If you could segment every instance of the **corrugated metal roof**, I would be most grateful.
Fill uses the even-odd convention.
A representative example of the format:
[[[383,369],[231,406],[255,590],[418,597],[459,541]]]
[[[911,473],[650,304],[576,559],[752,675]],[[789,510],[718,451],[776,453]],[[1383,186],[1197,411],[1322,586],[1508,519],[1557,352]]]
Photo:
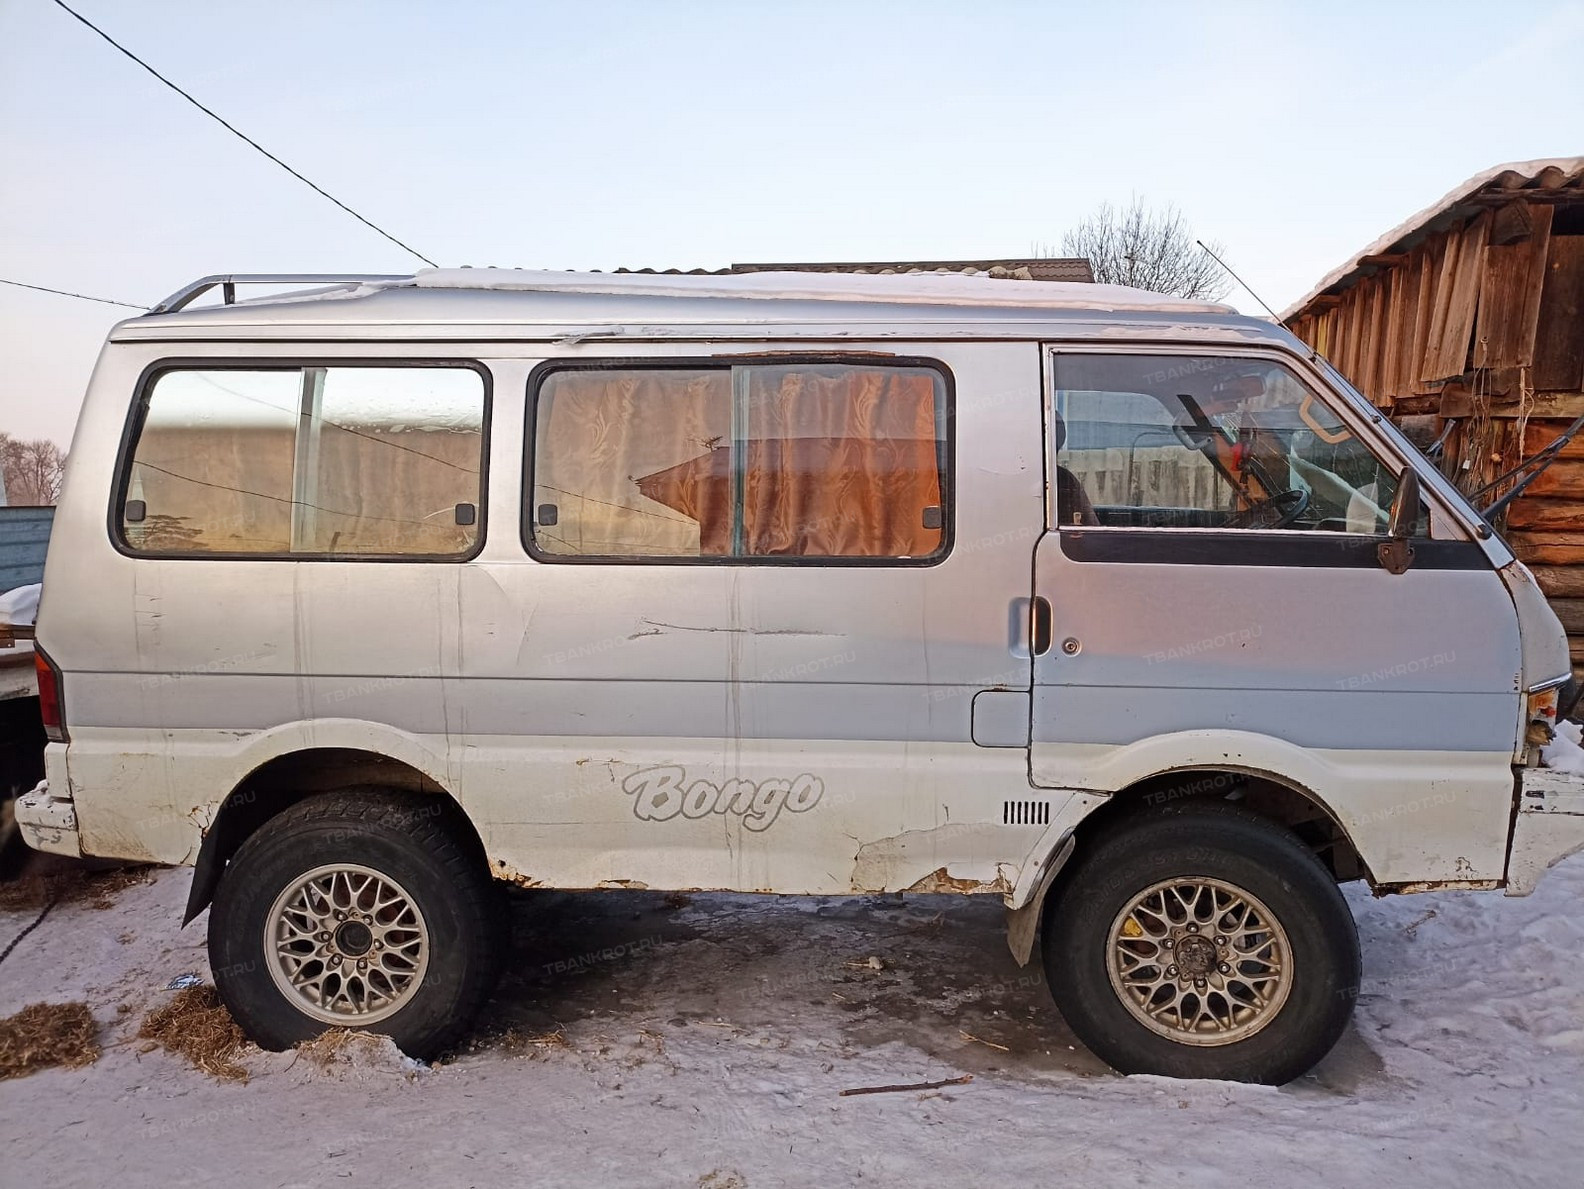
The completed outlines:
[[[1036,258],[1008,259],[803,263],[736,263],[727,272],[739,274],[761,272],[808,272],[874,274],[880,275],[933,273],[975,275],[1046,281],[1091,283],[1095,280],[1090,262],[1085,257],[1071,258]]]
[[[1429,236],[1491,206],[1522,197],[1551,199],[1575,193],[1584,202],[1584,157],[1542,159],[1500,165],[1473,176],[1433,204],[1392,229],[1320,280],[1306,295],[1287,309],[1281,316],[1284,323],[1303,312],[1318,296],[1344,291],[1362,277],[1374,274],[1378,267],[1365,263],[1368,258],[1407,251]]]
[[[622,267],[612,270],[616,274],[654,275],[725,276],[769,272],[800,272],[866,275],[956,275],[1055,282],[1095,283],[1091,263],[1086,258],[1038,258],[1034,259],[990,259],[982,260],[797,263],[736,263],[724,268],[663,269]]]

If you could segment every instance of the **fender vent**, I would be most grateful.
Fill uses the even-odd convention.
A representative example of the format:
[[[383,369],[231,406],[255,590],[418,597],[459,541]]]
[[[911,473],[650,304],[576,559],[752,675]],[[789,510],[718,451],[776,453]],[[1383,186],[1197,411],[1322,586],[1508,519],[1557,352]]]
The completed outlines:
[[[1048,825],[1050,818],[1050,802],[1046,800],[1024,800],[1022,801],[1004,801],[1003,806],[1003,825]]]

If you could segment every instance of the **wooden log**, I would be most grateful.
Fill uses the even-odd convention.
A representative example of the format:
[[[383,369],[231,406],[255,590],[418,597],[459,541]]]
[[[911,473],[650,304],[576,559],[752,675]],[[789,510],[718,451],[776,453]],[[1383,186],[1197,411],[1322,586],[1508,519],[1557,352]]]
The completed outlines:
[[[1557,497],[1575,499],[1584,505],[1584,461],[1572,459],[1558,459],[1545,468],[1524,491],[1527,498]]]
[[[1584,532],[1521,532],[1510,529],[1505,538],[1520,560],[1532,565],[1578,566],[1584,563]]]
[[[1532,567],[1532,571],[1543,593],[1549,598],[1575,598],[1584,597],[1584,567],[1543,565]]]
[[[1559,598],[1549,600],[1551,607],[1570,636],[1579,635],[1584,636],[1584,599]]]
[[[1557,429],[1547,438],[1546,443],[1572,420],[1584,413],[1584,392],[1535,393],[1529,402],[1492,402],[1486,411],[1491,418],[1511,420],[1526,415],[1532,420],[1548,424],[1557,423]],[[1465,418],[1473,414],[1473,397],[1462,380],[1446,382],[1437,398],[1442,417]]]
[[[1525,427],[1521,449],[1526,458],[1550,446],[1572,422],[1561,419],[1531,419]],[[1584,459],[1584,429],[1563,447],[1559,455],[1560,459]]]
[[[1440,393],[1438,411],[1443,418],[1466,418],[1472,416],[1474,409],[1473,395],[1461,379],[1447,382]]]
[[[1584,414],[1584,391],[1549,392],[1543,391],[1535,393],[1531,401],[1527,403],[1527,413],[1533,419],[1564,419],[1570,421]],[[1512,410],[1492,411],[1492,416],[1515,416],[1519,410],[1514,407]]]
[[[1569,643],[1570,659],[1573,665],[1575,676],[1584,679],[1584,656],[1584,637],[1574,637],[1569,635]]]
[[[1508,509],[1507,530],[1584,531],[1584,503],[1576,500],[1538,499],[1525,496],[1516,500]]]

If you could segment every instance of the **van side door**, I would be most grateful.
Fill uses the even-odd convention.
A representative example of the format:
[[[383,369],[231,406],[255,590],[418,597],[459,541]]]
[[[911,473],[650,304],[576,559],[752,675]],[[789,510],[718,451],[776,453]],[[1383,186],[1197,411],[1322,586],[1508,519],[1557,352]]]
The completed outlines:
[[[1028,804],[1027,741],[1031,663],[1025,642],[1030,552],[1044,524],[1039,351],[1034,343],[864,344],[796,343],[708,356],[684,345],[538,362],[525,381],[521,542],[500,540],[464,572],[468,679],[457,693],[466,730],[464,796],[498,868],[558,887],[610,884],[819,893],[905,889],[942,873],[970,889],[998,890],[1044,830],[1030,811],[1014,826],[1006,806]]]

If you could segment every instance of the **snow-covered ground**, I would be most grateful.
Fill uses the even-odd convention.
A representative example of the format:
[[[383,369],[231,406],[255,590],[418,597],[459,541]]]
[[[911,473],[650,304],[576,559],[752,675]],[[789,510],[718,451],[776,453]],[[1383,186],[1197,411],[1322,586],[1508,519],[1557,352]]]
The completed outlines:
[[[163,1001],[173,976],[206,971],[202,926],[176,928],[189,874],[172,870],[118,893],[111,908],[64,904],[0,966],[0,1016],[37,1000],[87,999],[102,1022],[106,1054],[93,1066],[0,1082],[0,1186],[234,1186],[607,1186],[1166,1185],[1318,1184],[1337,1186],[1576,1186],[1584,1183],[1584,855],[1555,868],[1530,900],[1452,893],[1378,900],[1351,888],[1367,969],[1354,1027],[1315,1074],[1283,1089],[1114,1075],[1074,1044],[1034,971],[1017,969],[1005,950],[997,903],[948,897],[784,899],[697,895],[681,905],[650,893],[520,894],[513,973],[503,982],[472,1050],[416,1075],[388,1052],[330,1074],[288,1055],[253,1055],[248,1084],[220,1083],[132,1038],[144,1010]],[[838,1097],[842,1088],[943,1079],[967,1073],[973,1082],[937,1092]],[[32,914],[0,912],[0,945]],[[565,1043],[522,1043],[560,1029]]]

